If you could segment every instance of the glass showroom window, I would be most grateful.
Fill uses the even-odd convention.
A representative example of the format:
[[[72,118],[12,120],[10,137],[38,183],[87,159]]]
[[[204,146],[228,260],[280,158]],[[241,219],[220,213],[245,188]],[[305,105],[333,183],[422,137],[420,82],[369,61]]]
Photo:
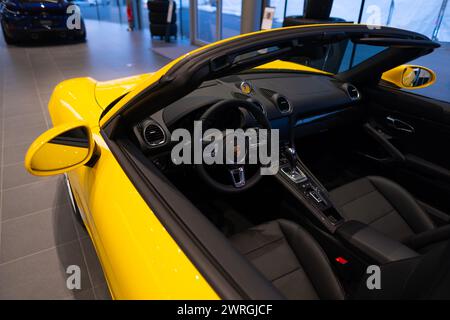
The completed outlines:
[[[206,43],[210,43],[218,40],[217,33],[216,15],[217,9],[217,0],[197,0],[196,14],[197,32],[196,37],[197,39]]]
[[[95,0],[77,0],[72,2],[74,3],[80,7],[81,13],[84,19],[95,19],[95,20],[99,19],[99,12],[97,4]]]
[[[238,35],[240,34],[241,17],[242,5],[242,0],[222,0],[222,13],[221,18],[222,30],[221,35],[222,33],[222,39]]]
[[[450,42],[450,1],[446,1],[446,7],[442,17],[441,23],[438,34],[437,35],[437,40],[445,42]]]
[[[139,7],[141,19],[141,28],[145,30],[149,30],[149,11],[147,5],[147,0],[137,0],[139,1],[140,9]]]
[[[270,2],[270,6],[275,8],[275,14],[274,16],[272,28],[277,28],[282,27],[283,22],[284,18],[284,12],[286,4],[286,0],[271,0]]]
[[[362,0],[334,0],[330,16],[332,17],[344,19],[348,22],[357,23],[359,18],[360,8],[362,4]]]
[[[99,12],[100,20],[104,21],[108,21],[118,23],[127,23],[126,11],[122,11],[121,7],[125,6],[126,10],[126,5],[124,0],[96,0]]]
[[[426,1],[420,0],[393,0],[394,6],[391,20],[389,25],[395,27],[409,30],[421,33],[429,37],[431,37],[436,25],[438,14],[442,4],[442,0]]]
[[[178,35],[182,38],[189,38],[189,9],[190,5],[189,0],[173,0],[176,4],[176,22],[178,30]],[[149,15],[148,17],[149,11],[147,5],[147,0],[140,0],[141,28],[147,30],[149,29]]]
[[[126,5],[126,0],[77,0],[73,2],[79,6],[84,19],[90,19],[106,21],[127,24]]]
[[[361,23],[376,24],[377,20],[382,25],[386,25],[412,31],[418,32],[427,36],[431,37],[436,26],[437,17],[443,2],[443,0],[433,0],[429,1],[417,0],[369,0],[365,2],[362,20]]]
[[[366,0],[364,6],[361,19],[361,23],[374,25],[377,24],[384,25],[388,25],[392,16],[393,0]]]
[[[241,34],[240,33],[242,4],[242,0],[196,0],[196,9],[195,13],[196,27],[195,42],[198,44],[210,43],[222,39]]]
[[[286,3],[286,16],[299,16],[303,15],[304,4],[304,0],[287,0]]]
[[[189,23],[190,15],[189,17],[190,1],[188,0],[176,0],[177,6],[177,26],[178,24],[179,33],[182,38],[189,38],[190,27]]]

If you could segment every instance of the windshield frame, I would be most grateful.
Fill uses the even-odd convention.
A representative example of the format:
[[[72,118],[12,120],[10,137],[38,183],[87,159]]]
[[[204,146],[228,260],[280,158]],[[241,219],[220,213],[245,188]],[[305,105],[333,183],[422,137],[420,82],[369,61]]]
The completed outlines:
[[[139,90],[132,91],[117,103],[100,121],[100,126],[105,129],[108,135],[112,135],[117,128],[117,122],[120,118],[121,123],[134,123],[160,110],[196,89],[203,81],[215,79],[240,72],[279,58],[280,54],[271,52],[266,56],[237,65],[230,64],[233,56],[253,50],[265,48],[273,45],[282,44],[295,46],[303,43],[322,41],[338,38],[359,38],[376,37],[380,39],[391,38],[390,43],[392,47],[373,58],[345,72],[335,75],[338,79],[348,82],[365,82],[374,81],[385,71],[431,52],[440,45],[427,37],[414,32],[387,27],[372,29],[365,25],[349,24],[331,24],[327,25],[315,25],[291,27],[246,34],[211,44],[186,55],[165,67],[157,73],[160,78],[151,77],[141,85]],[[396,39],[404,40],[398,47],[394,46]]]

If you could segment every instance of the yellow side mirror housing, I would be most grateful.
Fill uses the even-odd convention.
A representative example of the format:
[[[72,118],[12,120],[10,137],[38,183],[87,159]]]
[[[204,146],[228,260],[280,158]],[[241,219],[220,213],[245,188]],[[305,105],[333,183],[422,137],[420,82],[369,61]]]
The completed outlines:
[[[28,150],[25,159],[25,167],[27,171],[34,175],[41,176],[46,176],[60,174],[72,170],[85,164],[91,159],[95,148],[95,143],[93,139],[91,131],[87,123],[82,121],[75,122],[66,124],[50,129],[37,138],[31,145]]]
[[[382,74],[382,80],[392,83],[398,87],[411,90],[420,89],[430,86],[435,83],[436,79],[436,74],[430,69],[421,66],[411,65],[401,65]]]

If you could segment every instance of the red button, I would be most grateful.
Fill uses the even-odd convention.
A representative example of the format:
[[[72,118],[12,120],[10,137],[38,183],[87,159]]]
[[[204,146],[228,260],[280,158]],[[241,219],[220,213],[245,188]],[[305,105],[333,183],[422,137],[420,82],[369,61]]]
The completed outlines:
[[[343,265],[347,264],[348,262],[349,261],[342,257],[337,257],[335,260],[339,263]]]

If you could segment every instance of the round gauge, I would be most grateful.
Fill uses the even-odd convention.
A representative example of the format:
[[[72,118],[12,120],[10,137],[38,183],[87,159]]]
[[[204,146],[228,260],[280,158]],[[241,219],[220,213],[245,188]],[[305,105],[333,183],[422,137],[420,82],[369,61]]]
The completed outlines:
[[[240,83],[240,89],[243,94],[247,94],[247,95],[251,93],[252,91],[252,87],[248,82],[244,81]]]

